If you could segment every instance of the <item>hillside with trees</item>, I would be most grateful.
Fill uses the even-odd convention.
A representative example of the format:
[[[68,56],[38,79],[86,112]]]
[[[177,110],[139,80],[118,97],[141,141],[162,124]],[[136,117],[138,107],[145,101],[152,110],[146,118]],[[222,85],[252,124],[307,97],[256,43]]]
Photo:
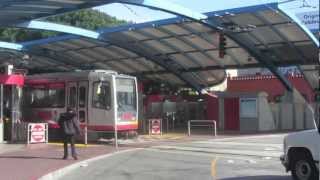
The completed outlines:
[[[104,13],[97,10],[89,9],[85,9],[83,10],[77,11],[64,14],[56,16],[52,16],[47,18],[41,19],[41,21],[46,21],[61,24],[69,25],[83,28],[91,30],[96,30],[103,27],[111,27],[123,24],[129,23],[123,20],[119,20]],[[50,31],[32,30],[28,29],[8,28],[0,28],[0,41],[13,42],[19,42],[45,38],[62,34],[55,32]]]

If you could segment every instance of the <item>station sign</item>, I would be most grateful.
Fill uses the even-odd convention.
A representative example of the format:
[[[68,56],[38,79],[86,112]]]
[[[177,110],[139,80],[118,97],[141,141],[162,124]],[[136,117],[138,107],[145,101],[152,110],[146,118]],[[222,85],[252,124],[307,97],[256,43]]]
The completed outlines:
[[[161,135],[162,133],[162,119],[150,119],[149,122],[149,134],[152,135]]]
[[[319,32],[319,11],[311,11],[309,12],[305,12],[296,14],[296,15],[306,27],[310,30],[318,30]]]
[[[28,126],[28,144],[33,143],[33,144],[38,143],[44,143],[48,142],[48,124],[46,123],[29,123]]]

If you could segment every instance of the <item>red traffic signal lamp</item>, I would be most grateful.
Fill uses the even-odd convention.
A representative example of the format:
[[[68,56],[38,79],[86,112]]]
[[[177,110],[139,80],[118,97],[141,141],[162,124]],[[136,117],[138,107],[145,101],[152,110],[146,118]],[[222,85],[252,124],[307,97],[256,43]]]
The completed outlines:
[[[224,58],[224,57],[226,54],[226,38],[224,34],[222,33],[220,33],[219,36],[219,58]]]

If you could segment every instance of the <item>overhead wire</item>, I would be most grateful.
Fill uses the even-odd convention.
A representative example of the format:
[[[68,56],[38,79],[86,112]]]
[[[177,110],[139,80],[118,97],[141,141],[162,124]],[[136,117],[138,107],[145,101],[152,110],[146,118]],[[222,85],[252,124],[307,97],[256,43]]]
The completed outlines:
[[[141,15],[136,11],[129,6],[130,5],[122,4],[125,8],[126,8],[133,14],[139,18],[143,19],[144,21],[148,19],[148,18],[145,17]]]

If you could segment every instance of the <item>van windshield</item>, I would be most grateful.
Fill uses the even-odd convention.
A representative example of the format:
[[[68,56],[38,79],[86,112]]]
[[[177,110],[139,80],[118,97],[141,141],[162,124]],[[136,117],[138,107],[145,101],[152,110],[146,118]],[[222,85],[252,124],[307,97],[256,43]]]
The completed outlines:
[[[116,81],[117,98],[118,108],[119,111],[135,111],[136,109],[136,88],[134,79],[122,78],[117,78]]]

